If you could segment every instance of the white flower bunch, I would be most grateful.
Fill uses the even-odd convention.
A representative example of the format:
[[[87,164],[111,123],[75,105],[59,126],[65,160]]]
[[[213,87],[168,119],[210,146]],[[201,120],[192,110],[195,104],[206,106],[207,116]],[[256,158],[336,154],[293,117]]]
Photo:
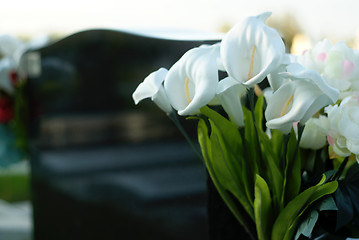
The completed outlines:
[[[269,129],[277,129],[286,134],[290,132],[294,123],[299,122],[303,125],[315,114],[321,109],[336,102],[339,96],[339,91],[333,83],[327,78],[335,79],[336,74],[342,74],[347,81],[354,79],[355,70],[352,66],[356,60],[349,50],[341,45],[330,47],[327,41],[305,54],[302,58],[293,57],[285,53],[285,46],[280,36],[276,30],[266,25],[265,21],[271,14],[266,12],[257,16],[246,18],[231,29],[224,37],[221,42],[210,46],[206,45],[191,49],[168,70],[160,69],[161,74],[153,73],[134,91],[133,98],[136,104],[143,99],[149,97],[166,112],[170,113],[173,107],[179,115],[194,115],[199,114],[202,107],[209,104],[221,104],[228,115],[240,128],[244,126],[241,98],[248,90],[253,88],[267,77],[272,91],[271,96],[267,98],[268,105],[265,111],[266,125]],[[334,54],[340,50],[344,50],[341,59],[347,56],[340,73],[331,69],[336,67],[340,54]],[[222,79],[218,78],[218,71],[225,71],[229,77]],[[329,62],[327,67],[322,64],[321,60]],[[148,84],[149,78],[157,84]]]
[[[329,144],[331,145],[335,153],[342,157],[346,157],[354,153],[358,162],[359,160],[359,98],[356,96],[349,96],[344,99],[341,103],[333,106],[329,106],[324,110],[328,115],[328,129],[327,136]]]
[[[249,89],[253,89],[267,77],[270,87],[270,96],[266,97],[267,105],[265,112],[266,126],[270,129],[277,129],[286,135],[290,132],[295,122],[306,126],[300,145],[304,148],[319,149],[327,145],[327,139],[336,140],[336,144],[331,144],[336,154],[342,156],[343,152],[357,154],[341,143],[346,142],[353,144],[353,139],[349,140],[340,128],[331,129],[328,122],[329,110],[320,114],[319,111],[336,103],[347,97],[359,94],[359,52],[350,48],[343,41],[333,44],[326,39],[318,43],[311,49],[306,51],[300,56],[286,55],[284,44],[276,30],[266,25],[265,21],[271,14],[266,12],[257,16],[248,17],[233,27],[223,38],[221,42],[213,45],[205,45],[194,48],[185,53],[168,71],[163,68],[149,75],[132,94],[136,104],[145,98],[151,97],[154,102],[162,109],[169,114],[174,109],[180,115],[184,116],[200,114],[203,106],[214,104],[220,104],[227,113],[230,119],[240,127],[245,127],[244,123],[241,99]],[[351,127],[351,132],[359,136],[359,124]],[[221,79],[217,78],[219,70],[227,73],[228,77]],[[331,118],[340,112],[331,110]]]
[[[335,192],[340,199],[341,190],[337,192],[338,182],[349,159],[342,160],[339,168],[333,167],[329,173],[313,164],[329,160],[321,150],[328,152],[327,141],[337,156],[347,157],[353,155],[359,160],[359,86],[359,54],[341,42],[333,45],[326,39],[300,56],[286,55],[284,44],[278,32],[264,23],[271,13],[264,13],[257,16],[248,17],[233,27],[219,43],[201,46],[191,49],[182,56],[169,70],[162,68],[150,74],[134,91],[133,98],[136,104],[146,98],[150,98],[174,120],[176,115],[189,116],[198,120],[198,140],[201,150],[201,155],[211,178],[223,200],[234,215],[253,239],[293,239],[296,229],[298,235],[312,233],[314,225],[307,226],[308,219],[297,229],[299,220],[304,215],[304,211],[317,201],[322,201],[324,196],[331,198]],[[254,232],[251,223],[237,208],[233,198],[240,203],[249,218],[253,220],[256,230]],[[221,105],[227,114],[223,116],[213,108],[207,105]],[[311,182],[317,172],[323,174],[322,180],[315,183]],[[258,87],[267,78],[269,87],[263,90]],[[304,154],[310,152],[302,149],[309,148],[321,151],[310,151],[311,158]],[[311,187],[302,189],[302,180]],[[335,203],[327,210],[337,210]],[[344,201],[337,200],[339,210]],[[227,76],[221,79],[220,72]],[[245,95],[248,102],[242,101]]]

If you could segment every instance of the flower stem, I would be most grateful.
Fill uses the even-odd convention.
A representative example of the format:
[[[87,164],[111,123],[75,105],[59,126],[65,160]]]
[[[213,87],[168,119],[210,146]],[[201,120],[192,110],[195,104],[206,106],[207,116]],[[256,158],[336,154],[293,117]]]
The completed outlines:
[[[344,170],[345,166],[346,166],[349,159],[349,157],[346,157],[340,165],[338,170],[330,179],[330,181],[339,180],[339,179],[341,176]]]
[[[259,156],[259,157],[258,161],[260,169],[264,174],[266,171],[266,167],[263,163],[262,151],[261,150],[257,126],[255,116],[255,108],[254,97],[255,95],[254,88],[250,88],[246,91],[248,91],[247,97],[249,102],[251,114],[252,116],[255,133],[256,137],[257,147],[257,152]]]
[[[304,129],[305,125],[303,125],[299,123],[298,124],[298,134],[297,141],[295,149],[293,156],[293,162],[298,152],[301,139]]]
[[[186,140],[197,155],[202,161],[204,161],[203,157],[199,149],[198,145],[195,145],[193,141],[189,136],[188,134],[183,127],[179,120],[175,111],[173,109],[172,112],[168,114],[168,116],[174,123]]]
[[[246,177],[249,184],[244,186],[246,191],[247,197],[249,202],[252,202],[254,198],[254,192],[253,194],[254,184],[254,177],[253,179],[254,171],[252,165],[253,164],[249,164],[250,162],[247,150],[247,145],[245,137],[245,129],[244,127],[240,127],[239,130],[240,136],[241,134],[243,150],[243,154],[245,161],[246,172],[242,173],[246,175],[245,177]]]
[[[290,133],[288,134],[283,135],[283,144],[282,159],[282,170],[285,171],[286,165],[286,159],[287,149],[290,137]]]

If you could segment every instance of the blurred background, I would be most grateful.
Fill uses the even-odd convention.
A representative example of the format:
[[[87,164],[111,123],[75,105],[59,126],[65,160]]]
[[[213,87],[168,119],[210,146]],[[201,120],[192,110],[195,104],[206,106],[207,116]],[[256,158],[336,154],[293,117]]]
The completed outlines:
[[[29,185],[29,167],[27,162],[0,170],[0,239],[31,239],[34,219],[37,239],[74,239],[73,235],[68,238],[63,234],[88,234],[85,238],[77,237],[76,239],[113,239],[98,237],[95,233],[117,236],[117,224],[122,225],[122,237],[127,228],[131,238],[133,233],[129,226],[143,225],[138,219],[144,220],[162,228],[157,233],[152,225],[148,226],[156,240],[163,229],[173,233],[172,227],[191,225],[188,229],[193,229],[189,219],[197,222],[197,234],[203,234],[207,227],[205,220],[206,176],[201,164],[189,147],[181,142],[158,149],[149,144],[156,141],[149,139],[141,150],[125,144],[120,147],[106,146],[105,150],[88,148],[64,150],[64,146],[59,150],[57,145],[77,144],[78,140],[99,141],[114,134],[138,142],[144,133],[159,139],[157,125],[167,134],[180,135],[173,128],[160,110],[154,110],[152,102],[145,102],[135,107],[129,95],[149,72],[160,66],[168,67],[186,50],[200,43],[196,42],[181,43],[168,41],[150,40],[113,31],[83,31],[91,29],[135,30],[166,33],[196,31],[214,33],[225,33],[235,24],[246,17],[268,11],[273,12],[267,24],[278,30],[285,42],[289,53],[300,54],[325,37],[334,42],[345,40],[349,46],[359,50],[359,17],[357,0],[308,0],[292,1],[278,0],[274,1],[256,0],[149,0],[67,0],[57,1],[35,0],[13,0],[4,2],[0,5],[0,35],[10,34],[22,40],[29,40],[41,36],[49,36],[51,42],[60,41],[41,50],[41,75],[31,79],[33,95],[41,99],[46,113],[55,115],[42,122],[45,135],[42,157],[35,155],[34,176],[39,178],[30,193]],[[86,106],[95,111],[105,106],[111,110],[122,110],[122,115],[85,115],[75,107],[84,106],[73,104],[74,100],[85,99]],[[32,205],[27,201],[32,193],[35,204],[33,219]],[[99,92],[111,93],[103,97],[93,98]],[[147,109],[147,116],[133,110]],[[186,233],[183,227],[182,233],[200,239],[192,232]],[[165,217],[173,219],[174,214],[181,216],[169,222]],[[110,97],[123,97],[122,101],[114,100]],[[134,216],[131,221],[124,209]],[[132,205],[123,207],[121,200]],[[37,105],[31,102],[37,116]],[[163,233],[163,239],[176,239],[170,238]],[[65,110],[76,114],[65,114]],[[99,139],[93,137],[100,132]],[[0,131],[0,136],[6,135]]]
[[[80,0],[74,1],[70,0],[56,1],[36,0],[30,1],[20,0],[4,1],[0,9],[0,34],[9,33],[27,38],[34,35],[49,34],[54,38],[59,38],[77,31],[92,28],[129,29],[157,28],[168,29],[189,29],[214,32],[224,32],[244,17],[258,14],[264,11],[269,11],[273,12],[268,24],[273,26],[286,38],[287,44],[294,42],[292,52],[299,53],[304,49],[325,37],[329,38],[333,41],[346,40],[349,45],[356,48],[358,44],[359,26],[359,16],[357,10],[359,3],[354,0],[320,0],[314,1],[308,0],[292,1],[278,0],[274,1],[256,0],[247,1],[241,0],[183,0],[179,1],[169,0],[133,0],[129,1],[121,0]]]

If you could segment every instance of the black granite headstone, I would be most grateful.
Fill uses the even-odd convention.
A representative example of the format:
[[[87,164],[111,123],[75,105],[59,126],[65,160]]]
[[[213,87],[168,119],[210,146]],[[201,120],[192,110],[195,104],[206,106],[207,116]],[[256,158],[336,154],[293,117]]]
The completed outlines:
[[[30,114],[29,123],[31,145],[32,189],[34,212],[34,239],[41,240],[141,239],[169,240],[174,239],[207,239],[206,194],[206,179],[205,168],[164,113],[149,100],[135,106],[131,96],[137,85],[151,72],[161,67],[169,67],[181,57],[188,49],[201,45],[204,41],[190,41],[168,40],[109,30],[89,30],[72,35],[46,47],[30,52],[41,55],[41,75],[29,77],[27,87]],[[187,127],[188,132],[195,136],[195,128]]]

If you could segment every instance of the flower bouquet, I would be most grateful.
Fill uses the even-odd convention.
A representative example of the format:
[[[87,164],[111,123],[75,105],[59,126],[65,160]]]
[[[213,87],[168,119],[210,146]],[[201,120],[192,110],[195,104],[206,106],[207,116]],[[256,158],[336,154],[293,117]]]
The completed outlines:
[[[5,167],[23,160],[26,147],[26,131],[24,123],[24,100],[22,94],[24,86],[24,81],[22,81],[19,72],[21,55],[26,50],[23,42],[16,38],[10,35],[2,35],[0,38],[0,113],[0,131],[1,139],[0,162],[0,167]]]
[[[29,48],[42,46],[47,40],[38,38],[29,42],[25,42],[11,35],[2,35],[0,38],[0,198],[10,202],[27,200],[30,198],[29,177],[30,169],[27,160],[28,153],[27,128],[26,124],[27,118],[27,107],[24,96],[26,74],[21,63],[21,59],[23,55]]]
[[[247,232],[251,239],[342,239],[359,236],[359,168],[357,162],[359,158],[359,53],[340,42],[334,45],[328,39],[321,42],[298,57],[285,53],[285,46],[278,32],[264,23],[271,13],[265,13],[246,18],[231,29],[220,42],[212,45],[204,45],[188,50],[169,70],[161,68],[147,76],[132,95],[136,104],[146,98],[151,98],[176,124],[196,151],[197,145],[187,135],[178,121],[178,115],[185,116],[190,120],[195,120],[198,125],[199,156],[202,158],[211,179],[224,202],[234,216]]]
[[[36,67],[31,66],[31,62],[22,60],[24,55],[29,49],[44,47],[49,41],[48,36],[41,36],[25,41],[11,35],[1,35],[0,38],[0,137],[1,141],[0,148],[0,167],[5,167],[10,164],[15,163],[25,158],[28,150],[27,132],[26,123],[28,116],[27,108],[24,96],[26,81],[25,81],[30,73],[34,72]]]

